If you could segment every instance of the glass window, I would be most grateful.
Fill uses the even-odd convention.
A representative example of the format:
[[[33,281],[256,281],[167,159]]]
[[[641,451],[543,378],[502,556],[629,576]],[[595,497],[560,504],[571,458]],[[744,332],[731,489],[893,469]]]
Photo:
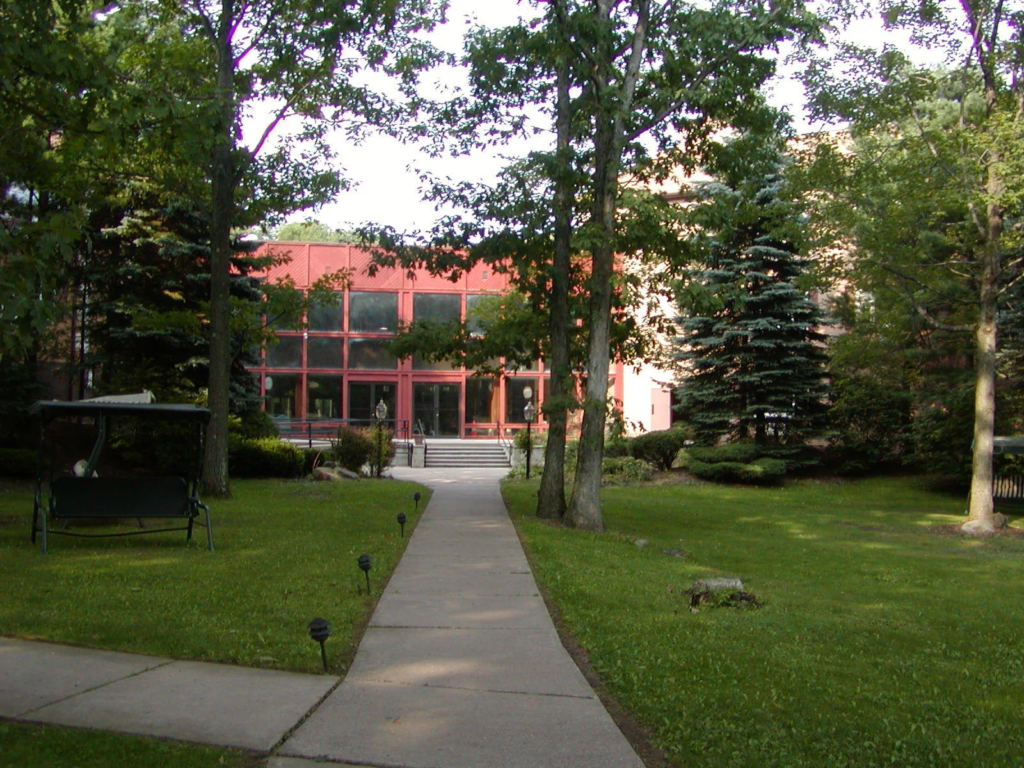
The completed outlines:
[[[388,408],[388,422],[392,424],[396,414],[396,400],[397,384],[393,382],[349,382],[349,421],[355,425],[376,423],[375,409],[378,404],[382,399]]]
[[[350,339],[349,344],[349,368],[353,370],[392,370],[398,368],[398,360],[386,347],[388,341],[381,339]]]
[[[280,336],[275,343],[271,343],[267,349],[267,367],[294,368],[302,367],[302,338],[298,336]]]
[[[461,318],[461,295],[455,294],[416,293],[413,298],[414,321],[428,321],[436,323],[458,322]]]
[[[307,418],[341,419],[341,396],[342,376],[333,376],[316,375],[308,377],[307,388]]]
[[[308,326],[310,330],[321,331],[341,331],[343,315],[342,306],[342,294],[336,293],[334,303],[323,305],[315,305],[310,307],[308,315]]]
[[[286,418],[295,418],[297,411],[297,404],[296,399],[299,377],[293,374],[267,374],[264,378],[265,400],[265,410],[272,416]]]
[[[339,369],[343,367],[342,357],[343,343],[341,339],[332,337],[318,337],[310,336],[307,341],[307,367],[312,368],[332,368]]]
[[[383,292],[349,292],[349,331],[354,332],[377,333],[394,333],[397,328],[398,320],[398,294]]]
[[[499,390],[493,378],[487,377],[467,378],[466,385],[465,420],[466,424],[475,423],[496,423],[500,420],[499,399],[498,401]]]
[[[537,380],[532,378],[506,378],[505,418],[506,422],[515,423],[525,423],[524,409],[528,401],[532,401],[539,411],[536,420],[540,418],[538,398],[539,396]],[[530,398],[526,398],[526,388],[531,389]]]

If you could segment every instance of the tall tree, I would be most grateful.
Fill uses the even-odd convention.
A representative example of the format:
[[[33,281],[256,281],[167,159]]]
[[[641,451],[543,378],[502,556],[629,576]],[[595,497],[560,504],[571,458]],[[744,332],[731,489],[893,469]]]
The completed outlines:
[[[204,77],[211,97],[210,119],[194,126],[197,144],[204,148],[209,185],[211,267],[209,400],[212,413],[205,454],[204,485],[207,493],[227,495],[227,442],[230,351],[230,273],[232,228],[269,220],[288,212],[313,206],[330,198],[344,183],[330,162],[332,154],[325,140],[331,130],[342,128],[355,135],[368,126],[396,126],[403,109],[399,103],[359,83],[359,76],[372,71],[390,74],[401,92],[408,93],[419,70],[437,59],[431,46],[415,35],[433,24],[444,10],[444,0],[338,0],[329,4],[307,0],[187,0],[179,5],[141,3],[179,23],[185,38],[204,41],[210,68]],[[257,108],[269,114],[264,125],[246,141],[242,117]],[[290,136],[273,144],[274,134],[286,120],[298,125]]]
[[[934,328],[972,333],[975,379],[972,475],[967,532],[989,532],[993,526],[992,490],[998,318],[1001,296],[1020,273],[1019,236],[1006,222],[1020,214],[1021,128],[1024,115],[1021,26],[1024,4],[999,0],[960,0],[923,4],[880,1],[870,6],[888,26],[910,31],[912,41],[943,51],[953,69],[943,73],[913,67],[908,54],[889,46],[879,52],[847,45],[834,62],[821,62],[811,70],[809,82],[819,116],[849,118],[858,144],[852,156],[828,158],[829,167],[843,170],[834,187],[848,203],[854,198],[865,207],[840,212],[855,240],[857,252],[902,291],[908,305]],[[843,75],[858,65],[856,87]],[[854,224],[852,215],[872,211]]]
[[[474,94],[449,104],[447,124],[483,133],[485,143],[517,132],[529,123],[529,107],[538,104],[551,121],[555,152],[534,155],[540,175],[531,187],[517,186],[515,200],[542,200],[545,207],[543,222],[529,208],[489,205],[484,213],[465,194],[442,192],[447,200],[463,201],[486,224],[446,222],[454,236],[435,238],[436,257],[427,261],[441,272],[459,259],[452,246],[471,246],[470,255],[510,259],[515,270],[547,278],[537,282],[548,298],[552,361],[566,398],[571,390],[568,366],[561,363],[565,316],[562,301],[567,299],[566,262],[574,253],[582,264],[583,294],[589,306],[583,327],[588,338],[580,456],[566,522],[579,527],[601,529],[600,480],[611,359],[625,277],[616,271],[616,253],[636,243],[620,215],[625,172],[631,172],[633,185],[663,177],[680,166],[691,169],[700,163],[710,137],[727,123],[750,124],[771,120],[756,90],[775,69],[768,51],[797,30],[810,31],[813,26],[801,3],[721,0],[711,4],[650,0],[534,0],[540,19],[501,30],[478,32],[470,42],[466,58]],[[562,480],[557,459],[543,482],[539,513],[555,517],[562,509]],[[560,452],[562,400],[556,398],[545,413],[556,420],[548,452]],[[461,149],[477,145],[463,133]],[[385,237],[379,240],[385,248],[400,244]],[[516,261],[528,249],[529,261]]]
[[[702,160],[712,134],[726,124],[751,125],[771,119],[757,90],[774,71],[774,60],[767,54],[796,31],[809,32],[813,27],[802,3],[721,0],[707,5],[649,0],[598,0],[592,3],[552,0],[552,21],[560,27],[576,56],[575,83],[580,90],[590,130],[587,185],[590,213],[586,228],[592,256],[588,284],[591,311],[587,322],[589,341],[583,421],[576,478],[565,521],[572,526],[591,529],[603,528],[600,493],[611,336],[615,262],[619,232],[618,208],[623,172],[629,169],[647,179],[664,177],[671,165],[691,169]],[[645,141],[659,148],[657,154],[646,152]]]
[[[808,260],[799,254],[806,242],[801,206],[781,196],[783,161],[775,152],[764,169],[751,169],[748,161],[720,169],[718,181],[699,184],[694,205],[689,209],[688,251],[697,264],[688,271],[679,291],[681,337],[677,340],[687,373],[682,383],[681,407],[695,427],[697,437],[710,444],[723,437],[753,441],[762,446],[800,447],[823,430],[827,393],[822,310],[807,297],[799,282],[807,277]],[[729,157],[756,155],[750,141],[739,140],[730,148]]]

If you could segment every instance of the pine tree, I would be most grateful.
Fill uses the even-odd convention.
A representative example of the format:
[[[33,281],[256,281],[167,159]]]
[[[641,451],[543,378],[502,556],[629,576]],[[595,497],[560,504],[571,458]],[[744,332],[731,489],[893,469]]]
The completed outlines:
[[[693,424],[699,440],[710,443],[724,437],[734,440],[752,440],[764,446],[800,446],[823,428],[827,387],[822,312],[796,284],[809,262],[799,254],[801,219],[798,207],[780,197],[781,164],[776,157],[772,169],[747,181],[734,178],[739,172],[727,172],[722,181],[703,185],[693,212],[694,229],[686,244],[699,265],[688,270],[677,296],[682,313],[679,358],[690,371],[682,383],[680,409]]]

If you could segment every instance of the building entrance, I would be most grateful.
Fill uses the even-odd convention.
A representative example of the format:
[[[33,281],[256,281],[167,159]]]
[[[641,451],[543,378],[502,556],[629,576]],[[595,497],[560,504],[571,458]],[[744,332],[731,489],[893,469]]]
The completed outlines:
[[[457,437],[459,433],[460,387],[458,383],[414,383],[413,388],[413,423],[414,433],[430,437]]]

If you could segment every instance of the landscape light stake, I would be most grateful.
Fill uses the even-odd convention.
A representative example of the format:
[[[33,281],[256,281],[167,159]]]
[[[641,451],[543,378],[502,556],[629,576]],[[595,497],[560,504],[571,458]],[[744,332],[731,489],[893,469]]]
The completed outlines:
[[[308,630],[311,638],[319,643],[321,648],[322,661],[324,671],[328,672],[328,666],[325,648],[325,642],[330,635],[330,627],[328,622],[320,617],[316,617],[309,623]]]
[[[370,587],[369,572],[371,568],[371,560],[369,554],[361,554],[358,559],[358,564],[360,569],[363,570],[366,578],[367,594],[370,595]]]
[[[414,502],[414,512],[418,512],[418,504],[421,499],[421,492],[415,492],[413,496]]]
[[[407,521],[407,517],[404,512],[400,512],[397,516],[397,520],[400,526],[402,538],[404,538],[404,527]]]

